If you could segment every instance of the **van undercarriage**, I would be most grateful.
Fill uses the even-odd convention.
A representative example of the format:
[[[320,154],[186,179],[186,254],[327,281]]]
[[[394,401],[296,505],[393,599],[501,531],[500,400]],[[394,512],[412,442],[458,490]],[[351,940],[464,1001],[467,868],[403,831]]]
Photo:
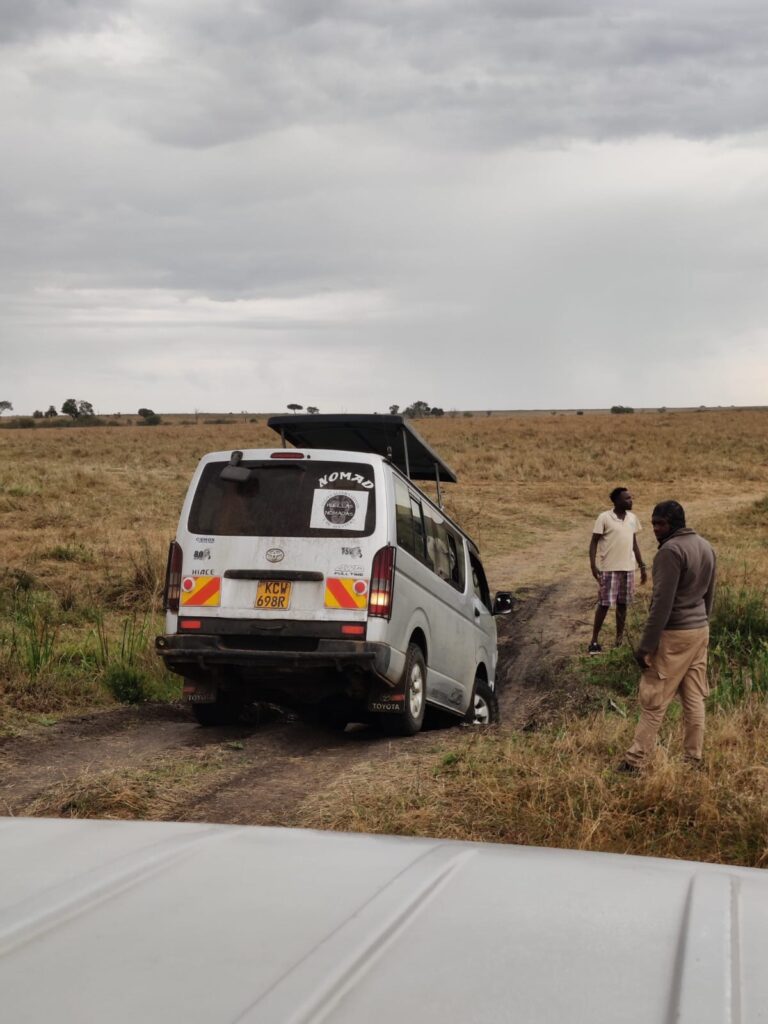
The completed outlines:
[[[211,618],[198,620],[194,633],[184,632],[156,637],[155,645],[167,668],[188,680],[184,695],[190,703],[214,702],[225,692],[243,703],[269,700],[299,708],[315,705],[334,697],[345,698],[365,707],[375,703],[398,709],[397,702],[392,700],[393,683],[386,678],[391,649],[385,644],[339,638],[340,624],[334,623],[331,637],[329,624],[271,620],[263,625],[252,620]],[[179,621],[180,630],[185,629],[185,619]]]

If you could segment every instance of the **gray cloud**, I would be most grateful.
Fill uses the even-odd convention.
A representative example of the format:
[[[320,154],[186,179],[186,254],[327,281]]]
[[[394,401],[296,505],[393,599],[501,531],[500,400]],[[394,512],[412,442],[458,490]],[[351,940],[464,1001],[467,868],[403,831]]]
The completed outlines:
[[[375,124],[381,131],[457,146],[507,146],[535,140],[600,139],[662,133],[705,139],[766,126],[768,24],[759,5],[705,6],[681,3],[633,5],[609,2],[583,4],[403,3],[395,6],[350,3],[212,2],[161,5],[137,0],[111,22],[125,49],[120,60],[98,60],[99,48],[75,47],[50,55],[43,65],[30,60],[28,72],[32,88],[55,89],[60,104],[91,98],[96,109],[161,143],[190,148],[218,146],[301,125]],[[70,30],[93,33],[105,27],[105,4],[89,3],[31,7],[30,29]],[[19,6],[16,24],[26,25]]]
[[[27,43],[42,38],[70,32],[92,32],[110,23],[125,6],[128,0],[3,0],[0,12],[0,44]]]
[[[33,408],[81,391],[103,409],[145,404],[162,409],[278,407],[290,400],[368,409],[424,398],[447,408],[756,401],[765,350],[766,181],[766,20],[756,4],[705,5],[676,0],[646,4],[421,0],[392,5],[348,0],[249,3],[179,0],[10,5],[0,85],[4,162],[0,198],[0,339],[10,401]]]

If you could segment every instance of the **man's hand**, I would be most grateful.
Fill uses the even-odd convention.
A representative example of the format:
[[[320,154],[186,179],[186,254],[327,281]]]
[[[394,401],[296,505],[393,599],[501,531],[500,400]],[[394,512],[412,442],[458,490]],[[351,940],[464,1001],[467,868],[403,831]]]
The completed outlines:
[[[641,581],[641,585],[646,583],[648,578],[647,569],[645,565],[641,565],[640,567]]]
[[[600,581],[600,572],[595,565],[591,565],[591,571],[594,578],[599,584]]]
[[[634,653],[635,660],[641,669],[644,670],[649,667],[647,659],[649,653],[638,648]]]

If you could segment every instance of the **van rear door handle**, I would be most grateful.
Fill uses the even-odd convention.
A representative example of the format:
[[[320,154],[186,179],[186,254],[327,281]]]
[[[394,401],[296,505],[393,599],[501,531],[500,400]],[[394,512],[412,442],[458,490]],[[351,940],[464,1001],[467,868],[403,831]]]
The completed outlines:
[[[477,607],[475,607],[474,610],[474,614],[476,618],[479,618],[481,613]]]

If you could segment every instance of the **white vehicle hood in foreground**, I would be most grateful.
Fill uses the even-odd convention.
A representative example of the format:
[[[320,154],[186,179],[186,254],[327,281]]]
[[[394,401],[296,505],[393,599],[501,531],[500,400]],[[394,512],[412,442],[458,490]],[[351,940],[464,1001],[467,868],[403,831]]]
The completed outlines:
[[[264,828],[160,823],[0,818],[0,1018],[9,1022],[131,1022],[234,1022],[274,1024],[327,1021],[348,1024],[487,1024],[513,1021],[528,1024],[662,1024],[748,1024],[768,1020],[768,876],[759,871],[674,861],[518,847]]]

